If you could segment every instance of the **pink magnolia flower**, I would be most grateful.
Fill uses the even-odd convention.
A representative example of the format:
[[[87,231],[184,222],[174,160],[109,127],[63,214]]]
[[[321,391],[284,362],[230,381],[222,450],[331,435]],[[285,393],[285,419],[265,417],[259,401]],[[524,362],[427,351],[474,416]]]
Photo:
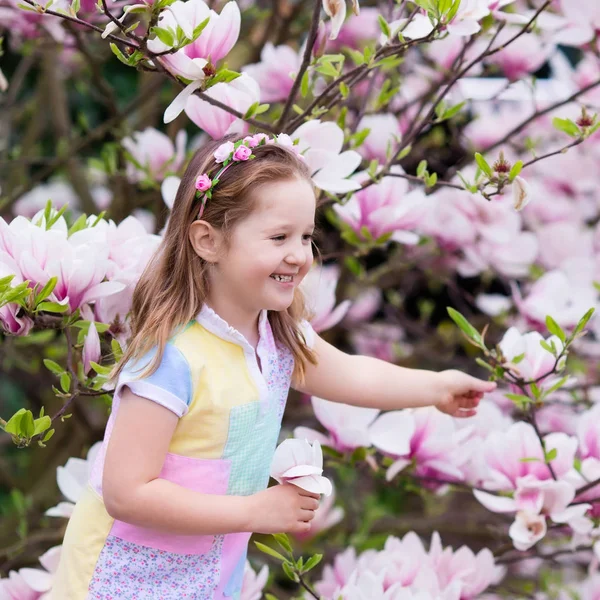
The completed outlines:
[[[526,180],[519,176],[517,176],[513,181],[512,187],[513,201],[513,206],[515,210],[520,211],[530,202],[531,198],[529,185]]]
[[[577,436],[579,440],[579,451],[581,458],[594,458],[600,460],[600,404],[597,404],[590,409],[582,413],[579,417],[579,422],[577,428]]]
[[[468,547],[464,546],[455,551],[449,546],[444,549],[438,532],[434,532],[432,536],[429,553],[430,558],[442,589],[449,587],[455,582],[460,582],[461,591],[460,598],[468,599],[476,598],[491,585],[499,583],[507,570],[501,566],[496,566],[493,554],[489,549],[485,548],[475,554]]]
[[[21,307],[15,303],[10,303],[0,307],[0,324],[5,333],[23,336],[27,335],[33,326],[33,321],[28,317],[21,315]],[[8,277],[12,275],[11,287],[20,284],[24,281],[19,268],[15,260],[6,252],[0,250],[0,278]]]
[[[499,346],[507,360],[512,363],[518,357],[524,356],[519,362],[511,366],[511,370],[527,381],[545,377],[538,382],[538,386],[551,386],[557,379],[556,374],[551,374],[556,362],[556,357],[542,346],[540,342],[544,341],[551,347],[553,343],[559,353],[563,350],[563,344],[557,336],[552,336],[545,340],[538,332],[530,332],[522,335],[515,327],[511,327],[505,334],[501,341]],[[563,359],[563,365],[558,365],[559,370],[565,364]]]
[[[339,268],[335,265],[328,265],[324,266],[314,266],[305,277],[301,284],[301,288],[304,295],[309,312],[313,314],[311,325],[318,333],[331,328],[341,321],[349,310],[351,300],[343,300],[339,305],[335,306],[336,302],[335,292],[339,276]]]
[[[394,362],[399,358],[403,358],[412,354],[412,346],[405,341],[405,331],[399,326],[385,322],[376,322],[363,325],[358,328],[353,329],[350,334],[350,340],[357,353],[375,357],[388,362]]]
[[[185,148],[187,137],[185,130],[178,131],[175,141],[175,146],[167,135],[153,128],[149,127],[142,131],[133,133],[131,137],[126,137],[122,142],[123,147],[127,150],[136,164],[129,162],[127,166],[127,177],[132,182],[140,182],[148,177],[157,181],[162,181],[169,172],[177,172],[185,160]]]
[[[382,293],[380,289],[376,287],[370,287],[361,291],[355,299],[346,316],[344,321],[354,324],[365,322],[370,320],[375,314],[381,305],[382,299]]]
[[[20,569],[19,574],[31,588],[40,593],[38,600],[49,600],[54,578],[54,575],[58,568],[62,546],[55,546],[40,556],[39,560],[44,569],[24,568]]]
[[[4,600],[38,600],[40,593],[28,585],[25,579],[16,571],[13,570],[8,572],[8,578],[0,579],[0,597]]]
[[[447,26],[448,31],[451,35],[462,36],[470,36],[480,31],[481,27],[479,21],[490,14],[489,5],[489,0],[462,0],[459,8],[454,18]]]
[[[205,131],[214,139],[218,139],[229,133],[245,133],[249,127],[244,121],[219,108],[212,105],[196,96],[191,96],[185,102],[185,112],[192,122]],[[241,76],[228,83],[222,82],[211,87],[204,93],[244,114],[252,104],[260,100],[260,89],[256,81],[244,72]]]
[[[210,178],[205,174],[201,174],[203,175],[198,176],[196,180],[195,185],[196,190],[201,191],[205,191],[211,188],[212,182]]]
[[[105,244],[91,238],[89,229],[76,232],[67,239],[66,222],[60,218],[50,230],[35,225],[43,216],[40,212],[31,222],[21,217],[15,217],[8,226],[14,234],[7,252],[13,256],[21,271],[23,278],[30,281],[32,286],[36,284],[44,286],[51,277],[56,276],[58,280],[49,300],[68,305],[71,312],[87,303],[120,291],[124,289],[124,285],[114,281],[105,281],[109,265],[108,260],[108,249]]]
[[[241,145],[234,151],[233,158],[234,161],[244,161],[248,160],[252,152],[251,149],[244,145]]]
[[[582,224],[572,221],[560,221],[547,224],[539,228],[537,232],[540,248],[539,259],[543,266],[548,269],[561,268],[566,260],[573,258],[584,259],[594,254],[592,230]]]
[[[83,347],[82,356],[84,367],[84,371],[87,375],[92,368],[91,362],[95,362],[98,363],[101,356],[101,347],[98,332],[95,323],[92,321],[89,326],[88,334],[86,335]]]
[[[346,14],[346,4],[345,0],[322,0],[323,8],[325,12],[331,19],[331,28],[330,39],[333,40],[337,38],[345,18]],[[353,9],[356,16],[359,14],[359,9],[358,0],[352,0]]]
[[[592,285],[583,285],[580,281],[575,281],[572,273],[568,274],[562,271],[554,270],[546,273],[532,284],[526,296],[522,296],[516,284],[512,284],[514,302],[521,315],[525,317],[530,324],[541,329],[545,328],[546,315],[551,315],[562,328],[572,329],[589,309],[597,305],[597,294]]]
[[[333,193],[345,193],[361,188],[357,181],[347,178],[354,173],[361,161],[361,155],[352,150],[342,151],[344,140],[344,134],[341,128],[334,122],[322,122],[316,118],[303,124],[291,134],[291,139],[298,140],[297,151],[303,155],[310,169],[314,184],[321,189]]]
[[[322,475],[323,469],[323,457],[321,447],[318,441],[314,441],[311,445],[307,440],[287,439],[278,446],[275,452],[271,466],[270,475],[280,483],[290,483],[312,493],[330,495],[332,491],[331,481]]]
[[[375,41],[380,34],[380,28],[378,22],[379,9],[372,7],[361,8],[360,13],[347,20],[335,39],[331,39],[332,25],[333,24],[331,20],[326,21],[323,27],[319,27],[318,38],[314,47],[327,47],[328,52],[335,52],[339,51],[344,47],[349,47],[355,49],[360,49],[366,41]],[[322,40],[319,38],[329,38]]]
[[[593,457],[589,457],[582,460],[579,470],[573,469],[565,476],[565,480],[572,484],[575,489],[578,489],[589,483],[600,479],[600,459]],[[589,516],[596,519],[600,518],[600,502],[598,502],[598,493],[600,490],[600,484],[599,484],[576,496],[574,501],[588,503],[592,506],[589,512]]]
[[[274,46],[271,42],[267,42],[261,52],[261,62],[246,65],[242,68],[242,72],[246,73],[256,81],[260,87],[261,99],[265,102],[278,102],[287,99],[292,88],[295,75],[300,70],[301,58],[298,52],[286,45]]]
[[[325,565],[322,574],[322,579],[315,584],[315,590],[321,595],[327,598],[331,598],[339,587],[343,587],[350,578],[358,563],[355,548],[351,546],[342,552],[336,555],[333,561],[333,565]]]
[[[371,446],[369,427],[381,411],[374,409],[354,406],[325,400],[312,396],[311,401],[315,415],[320,423],[327,429],[329,436],[327,436],[307,427],[297,427],[294,431],[294,437],[301,439],[313,440],[332,447],[341,452],[346,452],[362,446],[367,447]]]
[[[487,469],[483,483],[483,487],[492,490],[505,490],[516,489],[518,479],[530,475],[541,481],[551,479],[552,476],[544,458],[544,452],[534,429],[529,423],[517,422],[504,432],[492,432],[485,440],[483,446],[483,455],[486,461]],[[556,449],[556,457],[550,461],[556,475],[560,478],[572,469],[577,447],[577,439],[562,433],[551,433],[543,437],[548,454]]]
[[[69,501],[61,502],[44,513],[48,516],[69,518],[72,514],[76,503],[79,499],[87,486],[91,471],[102,444],[102,442],[96,442],[89,450],[86,459],[72,457],[68,459],[65,465],[57,467],[57,483],[60,490],[63,495]]]
[[[515,520],[509,529],[509,535],[511,538],[514,546],[517,550],[524,551],[530,548],[534,545],[546,535],[547,531],[546,519],[542,515],[521,511],[516,514]]]
[[[39,211],[44,209],[49,199],[51,199],[53,205],[57,210],[66,204],[72,207],[78,206],[79,202],[78,198],[71,186],[64,181],[56,180],[45,184],[41,184],[19,198],[13,206],[13,215],[21,215],[31,220]]]
[[[380,183],[375,184],[357,192],[344,205],[335,204],[334,209],[341,219],[351,227],[359,237],[364,238],[365,227],[372,239],[377,240],[384,236],[389,234],[390,239],[405,244],[416,244],[420,238],[414,231],[420,224],[425,212],[425,196],[420,188],[409,192],[408,182],[404,179],[397,177],[389,176],[382,179]],[[392,171],[400,174],[404,173],[400,167],[393,167]]]
[[[555,43],[571,46],[582,46],[587,43],[592,41],[600,28],[600,7],[596,4],[590,4],[582,0],[558,0],[558,4],[564,17],[564,24],[554,38]]]
[[[445,480],[464,480],[465,474],[463,468],[470,459],[471,453],[464,441],[471,435],[470,428],[459,429],[455,424],[455,420],[431,407],[392,411],[380,415],[370,428],[371,442],[379,451],[397,458],[388,470],[385,478],[389,481],[414,461],[416,474],[422,477],[429,477]]]
[[[388,144],[392,144],[392,148],[394,148],[394,141],[401,138],[402,132],[398,118],[394,115],[390,113],[384,113],[363,116],[357,128],[357,132],[366,129],[370,130],[363,144],[358,148],[358,152],[367,160],[375,159],[385,163]]]
[[[554,46],[546,43],[538,36],[534,34],[521,36],[498,52],[491,56],[486,60],[500,68],[509,80],[516,81],[535,72],[543,65],[554,50]],[[510,39],[516,35],[519,29],[512,27],[505,27],[499,34],[494,44],[494,48],[502,47]]]
[[[332,489],[331,496],[322,496],[320,502],[319,508],[315,512],[314,518],[310,523],[310,527],[309,532],[297,533],[293,536],[300,540],[308,540],[314,538],[322,532],[332,527],[341,522],[345,514],[344,508],[335,506],[335,489]]]
[[[260,600],[263,596],[263,590],[267,582],[269,573],[269,568],[266,564],[261,568],[260,572],[256,573],[248,561],[246,560],[240,600]]]

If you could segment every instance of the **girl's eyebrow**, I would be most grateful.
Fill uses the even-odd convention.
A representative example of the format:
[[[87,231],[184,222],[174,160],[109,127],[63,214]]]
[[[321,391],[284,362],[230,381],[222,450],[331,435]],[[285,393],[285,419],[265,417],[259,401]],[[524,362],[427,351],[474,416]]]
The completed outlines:
[[[295,229],[294,225],[287,223],[280,223],[280,224],[267,227],[263,231],[267,233],[272,233],[277,231],[286,230],[286,231]],[[316,224],[312,223],[304,228],[309,229],[314,229]]]

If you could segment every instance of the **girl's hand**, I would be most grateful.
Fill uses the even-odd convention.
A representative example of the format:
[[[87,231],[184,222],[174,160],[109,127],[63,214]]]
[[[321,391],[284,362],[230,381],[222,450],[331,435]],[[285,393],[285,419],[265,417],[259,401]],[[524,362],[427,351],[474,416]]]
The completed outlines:
[[[476,409],[483,395],[492,391],[496,388],[496,383],[482,380],[471,376],[456,370],[446,370],[436,374],[439,392],[437,395],[440,399],[434,404],[440,411],[456,418],[465,418],[473,416],[477,413]]]
[[[283,533],[300,533],[307,532],[311,526],[310,522],[314,518],[316,510],[319,506],[319,495],[311,493],[291,484],[283,483],[257,493],[250,497],[251,532],[266,534]]]

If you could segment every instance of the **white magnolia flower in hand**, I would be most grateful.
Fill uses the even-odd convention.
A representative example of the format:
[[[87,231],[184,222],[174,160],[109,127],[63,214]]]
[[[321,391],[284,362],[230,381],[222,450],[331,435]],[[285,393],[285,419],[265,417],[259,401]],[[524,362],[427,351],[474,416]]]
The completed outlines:
[[[312,493],[329,496],[332,492],[332,484],[326,477],[322,476],[323,468],[323,457],[321,447],[318,441],[314,441],[311,445],[307,440],[287,439],[277,447],[271,467],[270,475],[280,483],[290,483]]]

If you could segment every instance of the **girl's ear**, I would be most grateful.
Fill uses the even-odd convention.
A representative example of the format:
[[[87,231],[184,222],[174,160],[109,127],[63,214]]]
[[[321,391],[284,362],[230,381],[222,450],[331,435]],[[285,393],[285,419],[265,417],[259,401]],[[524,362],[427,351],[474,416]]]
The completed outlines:
[[[223,249],[223,238],[222,234],[206,221],[200,220],[196,220],[190,225],[189,232],[189,239],[192,246],[197,255],[204,259],[207,263],[217,263]]]

